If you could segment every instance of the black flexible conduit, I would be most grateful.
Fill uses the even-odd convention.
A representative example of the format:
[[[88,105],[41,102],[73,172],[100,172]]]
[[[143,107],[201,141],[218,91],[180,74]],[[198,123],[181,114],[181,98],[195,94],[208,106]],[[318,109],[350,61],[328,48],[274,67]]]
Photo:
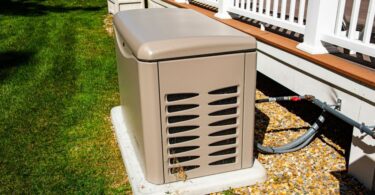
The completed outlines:
[[[362,132],[366,133],[374,138],[375,138],[375,131],[373,131],[362,123],[362,124],[359,123],[342,114],[325,103],[324,103],[317,99],[313,96],[309,95],[303,96],[295,96],[273,97],[263,99],[259,99],[254,102],[259,103],[269,102],[288,101],[298,101],[305,100],[310,101],[322,109],[322,113],[314,123],[307,131],[306,133],[295,140],[289,143],[282,146],[276,147],[269,147],[263,146],[259,143],[256,145],[259,151],[266,153],[280,154],[282,153],[293,152],[301,149],[308,145],[315,137],[319,130],[319,129],[325,120],[325,113],[328,112],[349,124],[358,128]]]
[[[348,117],[344,115],[336,110],[332,108],[324,102],[322,102],[319,100],[314,98],[312,101],[312,103],[313,103],[322,109],[325,110],[338,118],[353,126],[357,128],[363,133],[363,132],[369,135],[373,138],[375,139],[375,131],[372,130],[363,123],[359,123]]]

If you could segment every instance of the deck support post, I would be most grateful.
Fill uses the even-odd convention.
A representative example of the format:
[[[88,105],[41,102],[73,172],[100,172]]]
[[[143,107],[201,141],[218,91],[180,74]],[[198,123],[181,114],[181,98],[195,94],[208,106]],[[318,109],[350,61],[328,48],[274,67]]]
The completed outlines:
[[[328,53],[327,49],[323,45],[321,41],[321,36],[324,34],[334,34],[336,19],[337,11],[339,4],[339,0],[314,0],[308,2],[308,5],[306,21],[306,26],[303,43],[298,44],[297,47],[299,49],[312,54],[321,54]]]
[[[215,17],[222,19],[232,19],[232,18],[228,12],[228,8],[235,3],[234,2],[233,0],[219,0],[218,3],[218,11],[215,15]]]
[[[348,171],[350,175],[352,175],[358,179],[362,183],[371,191],[375,192],[375,143],[373,138],[365,134],[358,129],[353,127],[353,133],[351,146],[350,151]],[[361,114],[358,120],[363,120],[369,122],[370,125],[374,118],[369,114]],[[366,108],[361,108],[361,111],[369,112],[363,109],[367,109],[371,112],[371,106],[367,106]],[[374,111],[374,106],[372,108]]]

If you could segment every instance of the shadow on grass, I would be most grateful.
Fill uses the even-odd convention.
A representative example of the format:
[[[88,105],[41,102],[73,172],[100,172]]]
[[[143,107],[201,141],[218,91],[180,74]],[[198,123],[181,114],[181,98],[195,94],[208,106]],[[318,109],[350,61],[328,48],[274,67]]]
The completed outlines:
[[[0,19],[6,24],[11,24],[17,28],[0,28],[0,36],[10,36],[9,40],[0,41],[0,65],[1,79],[6,78],[7,83],[0,83],[0,194],[104,194],[107,190],[118,194],[129,190],[129,185],[124,181],[124,170],[117,146],[112,143],[114,139],[106,115],[111,107],[118,104],[116,95],[117,89],[116,69],[113,65],[114,57],[112,41],[102,30],[102,16],[103,9],[98,13],[98,7],[89,7],[97,5],[103,7],[106,2],[101,0],[86,1],[82,0],[71,0],[66,2],[62,0],[46,1],[6,1],[0,1]],[[75,7],[60,7],[61,4],[74,4]],[[49,12],[63,12],[60,14],[45,14]],[[85,10],[82,14],[71,10]],[[1,17],[3,15],[11,17]]]
[[[0,52],[0,82],[4,81],[8,76],[10,76],[15,69],[28,63],[31,58],[34,54],[34,52],[24,51],[9,51],[5,52]]]
[[[27,0],[4,0],[0,1],[0,15],[26,16],[35,16],[48,14],[50,12],[57,12],[59,13],[73,11],[98,11],[102,9],[104,7],[100,6],[93,6],[89,7],[85,6],[73,6],[73,7],[57,5],[53,6],[49,5],[45,5],[44,6],[43,1],[37,1],[39,2]]]
[[[24,80],[29,83],[26,88],[24,83],[15,83],[23,91],[16,91],[10,94],[5,94],[6,101],[0,103],[6,114],[0,117],[0,162],[0,173],[4,176],[0,180],[2,187],[0,187],[0,192],[19,193],[33,193],[51,190],[62,192],[70,188],[74,188],[78,189],[77,185],[84,185],[78,181],[84,181],[93,175],[88,174],[82,175],[78,167],[69,165],[69,153],[67,143],[64,139],[64,127],[72,126],[78,123],[76,118],[67,118],[64,112],[69,105],[67,100],[72,98],[78,89],[75,85],[77,71],[74,70],[76,62],[74,55],[75,54],[74,45],[76,42],[74,35],[75,29],[72,24],[65,30],[73,33],[65,34],[60,33],[56,35],[64,44],[54,46],[59,47],[60,51],[45,57],[51,59],[53,65],[46,76],[41,79],[35,79],[35,72],[25,72],[25,66],[33,56],[33,52],[5,52],[0,54],[1,64],[0,70],[1,78],[8,76],[14,77],[17,81]],[[29,64],[38,67],[40,62],[36,61]],[[19,71],[23,74],[12,74],[12,71]],[[39,49],[35,49],[35,53]]]

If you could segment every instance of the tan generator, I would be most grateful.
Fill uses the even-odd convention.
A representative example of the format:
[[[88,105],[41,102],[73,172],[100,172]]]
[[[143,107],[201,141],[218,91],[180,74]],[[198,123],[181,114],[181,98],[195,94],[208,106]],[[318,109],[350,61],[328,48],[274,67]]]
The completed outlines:
[[[253,163],[253,145],[254,111],[256,76],[256,40],[250,36],[194,11],[185,9],[146,9],[120,12],[114,16],[114,22],[121,103],[124,118],[128,129],[136,141],[135,146],[139,152],[138,157],[146,179],[150,182],[156,184],[161,184],[252,167]]]

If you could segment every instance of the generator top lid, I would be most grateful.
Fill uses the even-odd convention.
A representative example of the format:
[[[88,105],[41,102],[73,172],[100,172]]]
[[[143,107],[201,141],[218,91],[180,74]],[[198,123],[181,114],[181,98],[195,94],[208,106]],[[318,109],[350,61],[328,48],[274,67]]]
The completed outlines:
[[[165,59],[171,59],[212,54],[226,53],[255,50],[256,46],[255,38],[192,10],[171,8],[164,9],[142,9],[119,12],[115,15],[114,20],[115,31],[117,36],[121,36],[137,58],[144,61],[155,61]]]

